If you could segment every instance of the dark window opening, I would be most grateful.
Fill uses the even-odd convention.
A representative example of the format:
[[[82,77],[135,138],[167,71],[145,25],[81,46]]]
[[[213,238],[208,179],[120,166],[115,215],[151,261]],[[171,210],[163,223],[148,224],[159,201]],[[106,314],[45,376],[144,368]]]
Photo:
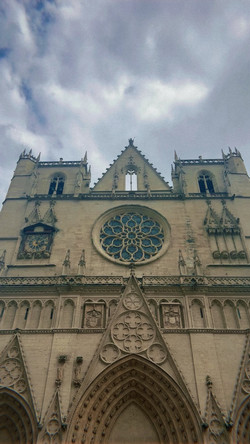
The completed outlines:
[[[29,311],[29,308],[26,308],[24,319],[27,320]]]
[[[241,309],[237,308],[237,312],[239,319],[241,319],[241,315],[240,310]]]
[[[64,183],[64,178],[61,176],[57,176],[53,178],[52,177],[51,181],[48,194],[51,195],[55,194],[58,195],[62,194],[63,193]]]
[[[4,313],[5,307],[3,306],[1,310],[0,316],[0,320],[2,318]]]
[[[203,194],[209,193],[212,194],[215,192],[212,180],[210,176],[206,174],[201,174],[198,179],[199,189],[200,187],[200,192]]]
[[[204,317],[203,312],[203,310],[200,306],[200,313],[202,319]]]
[[[54,310],[52,307],[50,314],[50,318],[52,321],[53,317]]]

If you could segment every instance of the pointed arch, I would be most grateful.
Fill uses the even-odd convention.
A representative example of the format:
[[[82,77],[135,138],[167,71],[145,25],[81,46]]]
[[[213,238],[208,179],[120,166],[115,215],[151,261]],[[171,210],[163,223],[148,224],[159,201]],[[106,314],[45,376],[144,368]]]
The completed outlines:
[[[206,327],[205,314],[204,306],[202,302],[198,299],[193,299],[191,303],[191,310],[193,327],[196,328],[204,328]]]
[[[41,301],[37,300],[33,303],[32,308],[31,317],[29,325],[29,328],[38,328],[39,326],[40,319],[42,310],[42,305]]]
[[[37,430],[36,421],[33,413],[30,407],[24,399],[24,398],[12,390],[5,388],[0,388],[0,442],[8,442],[22,444],[31,443],[36,442]]]
[[[211,309],[213,324],[214,328],[220,329],[224,329],[225,327],[225,322],[222,305],[221,304],[219,301],[215,300],[213,300],[211,305]]]
[[[240,327],[242,329],[249,328],[249,315],[247,306],[245,302],[241,300],[238,300],[237,303],[237,313],[239,321]]]
[[[10,301],[7,307],[4,319],[3,320],[3,328],[8,329],[14,328],[13,327],[14,323],[18,306],[17,305],[16,301]]]
[[[224,312],[226,324],[227,329],[235,329],[239,328],[239,326],[237,320],[235,306],[233,302],[229,300],[226,300],[224,304]]]
[[[149,362],[140,356],[130,355],[116,362],[105,369],[91,384],[84,393],[80,392],[73,405],[69,419],[70,424],[66,438],[66,442],[90,442],[94,444],[103,444],[109,442],[109,438],[118,419],[127,407],[134,403],[154,426],[160,444],[166,444],[171,442],[180,443],[186,442],[191,443],[197,442],[202,443],[201,421],[193,402],[189,396],[184,394],[183,390],[179,387],[173,379],[154,364]],[[129,436],[130,430],[128,426],[127,442],[133,442],[133,436]]]
[[[22,301],[19,307],[17,321],[17,327],[21,329],[24,329],[26,326],[30,310],[30,304],[27,300],[23,300],[25,301]]]
[[[250,397],[248,396],[245,401],[241,406],[238,413],[235,423],[236,424],[235,429],[235,437],[233,441],[234,442],[238,444],[249,444],[250,440]]]
[[[53,323],[54,314],[55,308],[54,302],[50,300],[48,300],[45,304],[43,311],[42,320],[42,328],[51,328]]]
[[[64,328],[71,328],[73,324],[74,314],[75,305],[73,300],[72,299],[68,299],[64,301],[63,307],[63,311],[61,321],[61,327]]]

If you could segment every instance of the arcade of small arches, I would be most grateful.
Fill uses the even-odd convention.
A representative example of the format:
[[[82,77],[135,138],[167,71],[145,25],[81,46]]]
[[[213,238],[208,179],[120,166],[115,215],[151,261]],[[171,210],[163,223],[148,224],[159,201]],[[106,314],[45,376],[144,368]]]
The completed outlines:
[[[39,329],[62,328],[81,328],[86,329],[105,328],[108,319],[112,317],[116,309],[118,301],[110,298],[109,300],[99,299],[97,300],[87,299],[83,302],[69,298],[62,300],[59,306],[54,300],[0,300],[0,329]],[[161,328],[189,328],[240,329],[246,329],[250,327],[250,306],[243,300],[211,298],[205,306],[204,299],[194,298],[190,300],[189,306],[185,305],[182,299],[157,299],[148,298],[147,300],[151,313]],[[168,313],[172,320],[170,324],[166,321]],[[208,311],[206,306],[209,306]]]

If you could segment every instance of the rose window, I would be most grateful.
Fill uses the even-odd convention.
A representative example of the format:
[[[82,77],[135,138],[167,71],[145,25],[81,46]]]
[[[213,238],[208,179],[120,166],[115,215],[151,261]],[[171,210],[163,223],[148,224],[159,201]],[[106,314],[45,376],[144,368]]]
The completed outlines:
[[[141,214],[136,212],[127,212],[123,214],[115,215],[104,223],[100,231],[100,242],[103,250],[111,257],[122,262],[142,262],[151,258],[156,255],[163,247],[165,237],[163,228],[159,222],[145,214]]]

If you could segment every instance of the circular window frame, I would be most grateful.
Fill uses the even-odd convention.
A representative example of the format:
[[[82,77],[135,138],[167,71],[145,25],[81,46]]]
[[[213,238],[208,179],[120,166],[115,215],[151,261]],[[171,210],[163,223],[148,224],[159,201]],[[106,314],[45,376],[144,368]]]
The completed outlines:
[[[148,207],[137,205],[124,205],[110,209],[101,215],[96,221],[93,227],[92,232],[92,241],[94,246],[98,252],[104,257],[115,264],[127,266],[134,265],[139,266],[145,265],[161,257],[167,250],[169,246],[170,242],[170,235],[171,233],[170,226],[166,219],[159,213],[155,210]],[[162,247],[155,255],[148,259],[141,261],[128,261],[128,262],[119,260],[114,258],[107,253],[106,253],[101,244],[100,239],[100,232],[103,225],[114,216],[124,213],[133,212],[148,216],[154,220],[159,223],[163,230],[164,234],[164,241]]]

